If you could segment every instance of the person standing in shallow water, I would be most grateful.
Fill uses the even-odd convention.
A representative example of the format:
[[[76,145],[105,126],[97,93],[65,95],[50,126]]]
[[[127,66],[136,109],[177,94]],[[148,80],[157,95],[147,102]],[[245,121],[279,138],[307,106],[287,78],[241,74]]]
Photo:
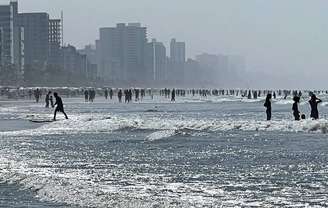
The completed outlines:
[[[266,100],[264,104],[264,108],[265,106],[266,108],[267,121],[270,121],[271,119],[271,113],[272,115],[271,111],[272,111],[271,107],[271,103],[272,95],[270,94],[268,94],[266,98]]]
[[[311,113],[310,117],[315,120],[319,119],[318,105],[318,104],[322,102],[322,100],[317,98],[315,94],[313,94],[312,93],[311,98],[309,102],[311,109]]]
[[[300,113],[298,108],[298,104],[300,101],[300,97],[296,96],[293,98],[294,102],[292,108],[293,114],[296,121],[299,121],[300,119]]]
[[[62,112],[65,116],[66,119],[68,119],[68,117],[64,110],[63,102],[62,101],[61,96],[60,98],[56,92],[55,91],[54,96],[56,100],[55,104],[53,104],[58,106],[56,107],[54,112],[54,116],[53,120],[56,121],[56,116],[57,112]]]
[[[46,106],[44,107],[49,108],[50,101],[51,91],[49,91],[46,96],[45,100]]]

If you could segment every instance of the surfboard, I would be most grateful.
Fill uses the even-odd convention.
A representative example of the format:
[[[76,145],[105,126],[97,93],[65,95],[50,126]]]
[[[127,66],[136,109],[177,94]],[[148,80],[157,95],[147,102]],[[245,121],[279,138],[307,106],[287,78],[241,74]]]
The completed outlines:
[[[39,120],[35,119],[31,119],[28,121],[35,123],[45,123],[56,122],[53,120],[43,120],[37,119]]]

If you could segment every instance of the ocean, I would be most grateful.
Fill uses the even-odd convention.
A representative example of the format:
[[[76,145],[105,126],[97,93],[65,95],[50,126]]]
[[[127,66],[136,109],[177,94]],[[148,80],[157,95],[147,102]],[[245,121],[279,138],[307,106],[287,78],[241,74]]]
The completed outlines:
[[[63,115],[59,113],[56,122],[34,123],[29,120],[52,120],[52,109],[46,109],[43,104],[37,104],[30,100],[12,100],[0,101],[0,207],[120,207],[124,208],[155,207],[283,207],[328,207],[328,137],[327,102],[322,103],[319,107],[321,120],[313,120],[293,121],[291,99],[284,100],[279,98],[273,101],[273,121],[265,121],[264,99],[251,100],[232,96],[187,97],[177,97],[177,102],[172,102],[162,97],[156,96],[152,99],[147,97],[142,101],[126,104],[97,97],[94,103],[85,103],[83,98],[63,98],[69,120],[65,120]],[[309,106],[306,99],[300,102],[300,110],[309,116]],[[327,95],[318,95],[326,101]]]

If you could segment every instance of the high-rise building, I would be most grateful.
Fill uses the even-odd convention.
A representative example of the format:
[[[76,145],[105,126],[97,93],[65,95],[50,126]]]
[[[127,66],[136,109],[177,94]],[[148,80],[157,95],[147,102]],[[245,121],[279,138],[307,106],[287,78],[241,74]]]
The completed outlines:
[[[60,59],[60,50],[62,43],[62,33],[61,35],[62,28],[62,24],[60,19],[49,19],[49,51],[48,64],[53,65],[59,65]]]
[[[176,39],[172,39],[170,45],[170,53],[171,61],[174,63],[185,63],[186,57],[186,47],[185,42],[177,42]]]
[[[220,72],[225,71],[227,67],[223,68],[222,69],[224,57],[213,54],[203,53],[204,54],[197,55],[196,58],[197,62],[200,64],[201,68],[201,73],[199,77],[201,83],[206,84],[206,86],[209,86],[215,82],[219,81],[220,76]]]
[[[131,84],[143,83],[146,79],[144,61],[145,46],[147,42],[147,32],[145,27],[141,27],[141,23],[131,23],[127,24],[120,23],[114,28],[100,28],[100,37],[96,44],[97,45],[98,63],[98,76],[103,78],[106,81],[122,81]]]
[[[166,72],[167,66],[166,49],[163,43],[155,41],[157,40],[153,38],[152,42],[148,43],[147,44],[145,50],[145,64],[146,70],[147,80],[152,81],[157,83],[160,82],[162,83],[167,80],[167,74]]]
[[[25,66],[29,65],[33,65],[37,67],[44,67],[48,64],[58,64],[60,58],[61,36],[61,20],[49,20],[49,15],[46,13],[18,13],[18,5],[17,1],[11,1],[9,5],[0,5],[0,65],[6,65],[11,64],[23,71]]]
[[[90,80],[95,80],[97,76],[97,58],[96,47],[93,45],[88,45],[83,49],[78,50],[79,53],[86,56],[87,60],[87,70],[86,77]]]
[[[201,74],[200,66],[198,61],[192,59],[188,59],[186,62],[185,67],[185,82],[186,86],[191,87],[202,86],[200,85],[201,81],[202,73]]]
[[[7,64],[16,65],[18,69],[22,69],[22,67],[24,60],[23,49],[22,51],[24,45],[22,41],[23,41],[22,35],[24,31],[18,24],[18,3],[15,1],[11,1],[9,5],[1,5],[0,8],[0,64],[3,65],[9,65]]]
[[[22,13],[18,15],[19,26],[24,28],[24,37],[25,59],[25,65],[32,66],[42,67],[46,67],[48,62],[49,52],[49,15],[46,13]]]
[[[63,66],[62,67],[66,73],[67,72],[70,75],[74,76],[74,78],[86,77],[87,73],[87,56],[79,53],[74,46],[70,45],[66,46],[61,48],[62,52],[61,51],[62,57],[62,58],[61,62]]]
[[[170,45],[170,64],[169,79],[175,84],[182,84],[180,83],[184,81],[184,68],[186,57],[186,46],[185,42],[177,42],[176,39],[172,39]]]
[[[116,80],[123,80],[123,62],[122,43],[122,39],[119,34],[118,30],[115,28],[100,28],[100,38],[96,42],[97,63],[98,67],[97,77],[105,81],[110,81],[112,82]]]

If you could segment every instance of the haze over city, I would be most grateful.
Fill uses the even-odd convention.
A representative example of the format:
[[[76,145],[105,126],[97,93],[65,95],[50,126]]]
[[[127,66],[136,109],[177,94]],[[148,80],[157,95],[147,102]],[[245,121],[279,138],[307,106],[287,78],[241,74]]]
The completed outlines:
[[[112,26],[119,22],[140,22],[149,28],[148,37],[155,37],[168,45],[171,37],[184,40],[187,44],[187,58],[203,52],[233,54],[243,55],[247,58],[247,70],[279,75],[281,71],[286,74],[284,84],[286,86],[297,87],[290,77],[298,79],[301,86],[316,87],[324,87],[323,80],[327,73],[328,63],[326,56],[328,49],[327,41],[328,37],[327,14],[328,2],[324,0],[311,1],[303,0],[296,0],[286,1],[282,0],[272,1],[250,0],[251,1],[237,0],[233,1],[225,0],[215,1],[217,0],[195,1],[183,0],[177,1],[171,0],[161,1],[141,0],[137,1],[87,0],[58,0],[54,1],[46,0],[19,1],[21,11],[47,11],[53,16],[59,17],[62,9],[65,14],[65,42],[70,42],[82,48],[87,43],[93,43],[98,35],[98,27]],[[282,83],[270,83],[270,85],[278,86]],[[313,78],[316,83],[310,83]]]
[[[22,208],[69,207],[163,208],[262,207],[328,207],[328,187],[327,183],[328,161],[328,88],[326,78],[328,74],[328,59],[327,0],[119,0],[0,0],[0,207]]]

